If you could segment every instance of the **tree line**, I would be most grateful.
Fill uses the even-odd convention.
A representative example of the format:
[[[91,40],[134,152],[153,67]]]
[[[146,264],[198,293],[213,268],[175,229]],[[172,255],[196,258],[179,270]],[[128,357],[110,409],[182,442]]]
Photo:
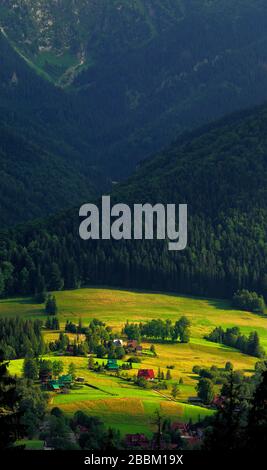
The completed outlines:
[[[146,241],[128,240],[115,244],[107,240],[100,242],[91,240],[87,242],[81,241],[76,234],[78,223],[74,224],[75,218],[68,222],[57,218],[55,226],[45,228],[37,225],[28,228],[19,235],[13,233],[0,238],[0,297],[14,295],[35,295],[37,302],[42,292],[70,289],[93,285],[107,285],[120,287],[177,292],[187,294],[224,297],[232,298],[234,292],[245,287],[266,294],[267,284],[265,257],[261,245],[256,243],[258,230],[265,234],[265,213],[256,215],[240,217],[237,213],[230,218],[221,216],[220,227],[214,227],[200,215],[189,220],[190,243],[184,252],[170,253],[164,241]],[[257,218],[258,224],[255,228],[255,233],[246,232],[247,227],[252,227]],[[243,239],[242,247],[240,243],[241,235]],[[224,231],[220,230],[222,226],[226,227]],[[250,244],[248,249],[248,239]]]
[[[130,340],[134,340],[141,341],[142,338],[161,340],[161,341],[170,340],[174,342],[178,341],[182,343],[188,343],[190,340],[190,320],[185,316],[183,316],[173,324],[171,320],[154,319],[145,323],[136,324],[127,322],[124,327],[122,331],[127,337]]]
[[[226,345],[237,349],[244,353],[255,357],[262,358],[265,356],[264,350],[260,344],[259,334],[255,331],[250,333],[248,337],[242,334],[238,327],[228,328],[224,331],[222,327],[217,327],[208,335],[204,337],[209,341]]]
[[[0,296],[18,295],[36,295],[40,292],[74,288],[91,285],[107,285],[120,287],[175,292],[232,299],[235,292],[245,289],[267,297],[267,244],[266,240],[267,222],[267,202],[263,196],[266,186],[266,156],[267,143],[266,122],[267,108],[265,107],[241,114],[182,137],[163,153],[143,163],[127,182],[116,186],[112,195],[112,203],[123,202],[129,205],[143,201],[169,203],[187,203],[189,208],[188,227],[188,245],[185,251],[171,253],[165,240],[123,240],[119,242],[106,240],[89,240],[85,242],[79,238],[78,229],[80,222],[77,208],[46,220],[38,221],[7,232],[2,232],[0,238]]]
[[[0,348],[4,353],[5,359],[14,359],[23,358],[28,355],[34,357],[44,354],[46,348],[41,331],[43,323],[39,320],[28,320],[17,318],[0,318]]]
[[[241,380],[236,380],[234,372],[230,372],[227,381],[223,386],[219,396],[217,413],[213,417],[206,420],[205,427],[205,434],[203,446],[203,450],[222,452],[241,451],[246,452],[248,448],[250,452],[261,452],[265,450],[267,442],[267,406],[266,402],[267,390],[267,362],[256,363],[255,373],[251,378],[245,377]]]
[[[253,312],[263,314],[265,311],[266,306],[265,303],[264,299],[262,295],[259,295],[255,292],[251,292],[245,289],[244,289],[235,293],[233,299],[233,306],[238,309],[244,310],[248,310]]]

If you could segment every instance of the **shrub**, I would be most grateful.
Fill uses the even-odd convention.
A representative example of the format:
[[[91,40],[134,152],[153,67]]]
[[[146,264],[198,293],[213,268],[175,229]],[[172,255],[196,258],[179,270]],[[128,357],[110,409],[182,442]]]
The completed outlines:
[[[201,370],[201,367],[197,365],[195,365],[194,367],[193,365],[192,371],[193,373],[199,375]]]
[[[142,361],[140,357],[131,357],[126,361],[129,363],[141,363]]]
[[[263,296],[260,295],[255,292],[252,292],[244,289],[239,291],[238,291],[234,294],[233,301],[233,306],[236,308],[243,310],[251,310],[252,312],[259,313],[264,313],[265,309],[265,304]]]

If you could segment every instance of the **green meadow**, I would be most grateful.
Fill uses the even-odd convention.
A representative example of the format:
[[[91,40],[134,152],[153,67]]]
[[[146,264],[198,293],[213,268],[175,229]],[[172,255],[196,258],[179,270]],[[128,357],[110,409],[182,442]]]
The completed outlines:
[[[43,450],[44,448],[44,441],[38,440],[18,440],[16,443],[17,446],[21,446],[21,445],[25,446],[25,449],[28,450]]]
[[[79,357],[68,357],[48,356],[52,360],[62,360],[64,364],[64,372],[67,372],[69,364],[72,362],[77,366],[77,374],[84,376],[87,385],[88,384],[98,388],[96,389],[83,384],[81,385],[76,384],[69,394],[57,394],[49,393],[49,409],[57,406],[64,410],[65,413],[70,416],[74,414],[76,410],[81,410],[88,414],[102,418],[106,425],[120,430],[122,434],[140,432],[151,435],[153,428],[153,417],[156,410],[160,410],[164,416],[169,418],[173,421],[178,421],[186,422],[190,419],[195,422],[204,417],[213,413],[213,412],[202,407],[191,405],[186,402],[186,396],[195,394],[194,387],[187,385],[180,385],[181,390],[180,394],[176,401],[172,400],[169,394],[169,391],[159,392],[152,390],[145,390],[115,376],[93,372],[88,370],[87,365],[88,359]],[[23,359],[11,361],[9,368],[10,372],[15,375],[21,375],[22,371]],[[136,368],[131,372],[136,374]],[[184,402],[180,401],[184,398]]]
[[[97,391],[84,385],[71,391],[69,394],[51,395],[49,407],[59,406],[68,414],[72,414],[79,408],[92,415],[102,417],[106,424],[120,429],[122,433],[131,432],[142,432],[151,433],[153,416],[156,409],[161,409],[162,413],[174,420],[186,421],[190,419],[197,420],[212,411],[188,404],[188,398],[196,395],[195,387],[198,379],[192,372],[192,366],[197,365],[205,367],[213,365],[223,368],[227,361],[231,361],[236,369],[242,370],[247,374],[252,373],[257,359],[243,354],[233,349],[206,341],[203,336],[217,326],[228,327],[237,326],[247,335],[252,331],[258,331],[262,345],[267,349],[267,316],[232,309],[230,303],[220,300],[196,298],[164,294],[94,288],[69,291],[55,292],[57,302],[60,325],[63,330],[66,320],[78,323],[80,317],[85,325],[95,318],[101,320],[112,327],[119,337],[125,321],[135,322],[144,321],[155,318],[168,319],[175,321],[185,314],[191,321],[191,339],[189,344],[168,343],[160,344],[155,343],[157,356],[142,356],[142,365],[135,364],[129,375],[136,375],[138,367],[153,368],[156,374],[159,367],[166,375],[168,365],[175,366],[171,371],[172,378],[169,382],[168,390],[159,392],[148,390],[144,390],[116,377],[92,372],[87,369],[88,358],[74,357],[59,357],[64,363],[66,372],[70,361],[77,365],[77,375],[83,376],[88,384],[98,387]],[[0,301],[0,316],[22,316],[26,318],[34,318],[45,319],[44,306],[35,304],[30,298],[14,298]],[[171,385],[183,378],[183,384],[179,385],[180,392],[176,402],[171,399]],[[21,375],[23,360],[11,361],[10,368],[11,373]],[[58,337],[59,332],[44,332],[46,341],[51,341]],[[150,348],[150,343],[143,343],[143,348]],[[104,361],[99,359],[99,364]]]

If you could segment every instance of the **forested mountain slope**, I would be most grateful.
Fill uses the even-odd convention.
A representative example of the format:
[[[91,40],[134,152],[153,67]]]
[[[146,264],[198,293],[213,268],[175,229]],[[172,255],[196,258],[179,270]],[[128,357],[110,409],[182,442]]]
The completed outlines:
[[[82,134],[88,136],[88,128],[79,124],[79,116],[76,112],[71,98],[38,75],[10,46],[5,37],[0,32],[0,223],[2,227],[46,215],[82,202],[96,193],[96,184],[104,184],[105,180],[90,161],[90,149]],[[79,131],[74,130],[78,125]]]
[[[96,194],[96,189],[88,176],[84,175],[79,166],[71,164],[58,155],[51,153],[44,148],[24,139],[9,128],[0,126],[0,227],[17,224],[23,221],[46,216],[67,207],[71,207],[84,201]]]
[[[267,5],[265,0],[124,0],[45,0],[2,0],[0,8],[0,23],[11,44],[30,61],[36,71],[41,71],[48,79],[69,91],[82,109],[79,121],[88,127],[88,143],[93,160],[106,174],[116,180],[127,175],[134,169],[136,162],[166,146],[180,133],[235,110],[262,103],[267,97],[266,47],[267,43]],[[76,135],[81,134],[76,125]]]
[[[189,214],[189,234],[188,247],[182,252],[170,253],[166,242],[158,241],[84,242],[79,239],[78,230],[79,225],[78,210],[67,213],[50,221],[32,225],[3,235],[0,254],[2,262],[2,294],[34,292],[44,288],[51,289],[69,288],[87,284],[105,284],[137,288],[164,290],[215,296],[231,296],[238,288],[248,288],[267,295],[267,240],[267,105],[251,111],[232,116],[215,124],[183,136],[166,151],[144,163],[129,181],[118,186],[113,195],[113,200],[131,204],[136,202],[187,203]]]

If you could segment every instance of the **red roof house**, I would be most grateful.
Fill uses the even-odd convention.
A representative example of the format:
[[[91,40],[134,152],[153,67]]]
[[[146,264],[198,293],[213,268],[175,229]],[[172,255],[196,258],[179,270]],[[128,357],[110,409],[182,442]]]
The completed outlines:
[[[136,350],[136,349],[138,345],[138,341],[136,340],[130,340],[129,342],[128,340],[127,347],[127,348],[132,350]]]
[[[218,395],[214,397],[213,404],[215,406],[219,409],[224,407],[224,398],[220,396],[218,396]]]
[[[188,424],[185,423],[175,422],[171,425],[172,430],[176,431],[180,431],[183,435],[184,434],[189,432],[189,428]]]
[[[138,372],[138,378],[142,378],[146,380],[154,380],[155,376],[154,371],[153,369],[139,369]]]

